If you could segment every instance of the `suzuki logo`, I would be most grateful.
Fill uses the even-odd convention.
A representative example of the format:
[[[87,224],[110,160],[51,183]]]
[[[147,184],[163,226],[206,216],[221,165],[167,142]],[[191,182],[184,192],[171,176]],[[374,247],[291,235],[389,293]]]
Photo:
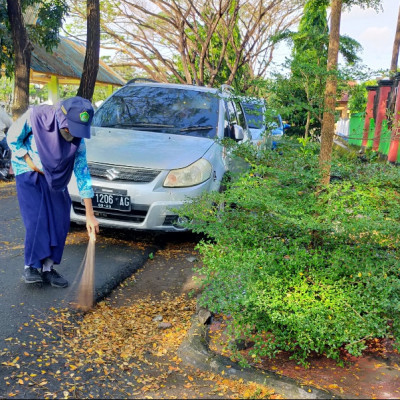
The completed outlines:
[[[108,180],[113,180],[117,179],[120,173],[121,172],[117,170],[114,168],[110,168],[112,169],[107,169],[105,175]]]

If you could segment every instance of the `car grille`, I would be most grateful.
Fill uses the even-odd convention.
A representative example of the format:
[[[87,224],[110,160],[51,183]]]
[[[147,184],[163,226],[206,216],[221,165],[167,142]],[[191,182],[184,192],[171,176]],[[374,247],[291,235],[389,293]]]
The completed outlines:
[[[125,212],[116,210],[98,209],[94,209],[94,213],[96,217],[109,219],[112,220],[117,220],[123,222],[128,222],[141,223],[145,220],[148,210],[148,206],[140,206],[140,208],[133,209],[129,212]],[[73,201],[72,204],[74,212],[78,215],[85,215],[85,206],[80,203]]]
[[[156,170],[139,168],[119,166],[107,164],[97,163],[88,163],[89,168],[91,176],[105,179],[115,181],[128,181],[142,183],[148,183],[152,181],[160,174],[161,170]]]

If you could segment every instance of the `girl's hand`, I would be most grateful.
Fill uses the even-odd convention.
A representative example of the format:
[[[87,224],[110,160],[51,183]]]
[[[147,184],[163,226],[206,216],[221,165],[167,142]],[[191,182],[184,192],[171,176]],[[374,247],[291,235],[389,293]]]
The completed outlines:
[[[96,239],[96,234],[99,233],[99,223],[97,219],[95,218],[92,205],[92,199],[90,198],[85,198],[84,201],[86,213],[86,225],[88,233],[89,236],[91,240],[95,241]]]
[[[88,215],[86,218],[86,225],[88,233],[89,236],[91,240],[96,241],[96,236],[98,232],[99,234],[99,223],[95,217],[94,215]]]
[[[43,170],[42,172],[33,162],[29,154],[27,154],[29,153],[25,154],[24,159],[25,161],[32,170],[39,173],[43,174]]]

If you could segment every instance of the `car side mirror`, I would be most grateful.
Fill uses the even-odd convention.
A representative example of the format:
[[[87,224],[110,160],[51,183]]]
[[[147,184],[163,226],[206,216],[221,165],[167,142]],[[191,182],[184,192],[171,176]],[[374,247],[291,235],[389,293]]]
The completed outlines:
[[[240,141],[244,139],[244,131],[242,127],[240,125],[234,124],[233,126],[233,130],[234,138],[236,141]]]

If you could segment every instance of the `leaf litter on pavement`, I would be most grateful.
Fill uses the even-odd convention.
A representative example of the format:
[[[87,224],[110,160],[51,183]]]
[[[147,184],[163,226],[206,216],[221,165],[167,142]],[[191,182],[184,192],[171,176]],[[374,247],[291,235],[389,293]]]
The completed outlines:
[[[92,310],[84,314],[65,308],[61,309],[51,308],[50,315],[39,317],[32,315],[29,323],[25,323],[20,329],[29,340],[21,341],[18,336],[6,339],[6,347],[0,351],[1,365],[6,371],[1,384],[0,395],[4,398],[216,398],[281,398],[274,390],[258,384],[225,378],[224,373],[203,372],[183,365],[175,353],[188,332],[196,307],[196,300],[185,294],[178,295],[163,292],[160,298],[145,296],[126,306],[114,307],[109,300],[100,301]]]

